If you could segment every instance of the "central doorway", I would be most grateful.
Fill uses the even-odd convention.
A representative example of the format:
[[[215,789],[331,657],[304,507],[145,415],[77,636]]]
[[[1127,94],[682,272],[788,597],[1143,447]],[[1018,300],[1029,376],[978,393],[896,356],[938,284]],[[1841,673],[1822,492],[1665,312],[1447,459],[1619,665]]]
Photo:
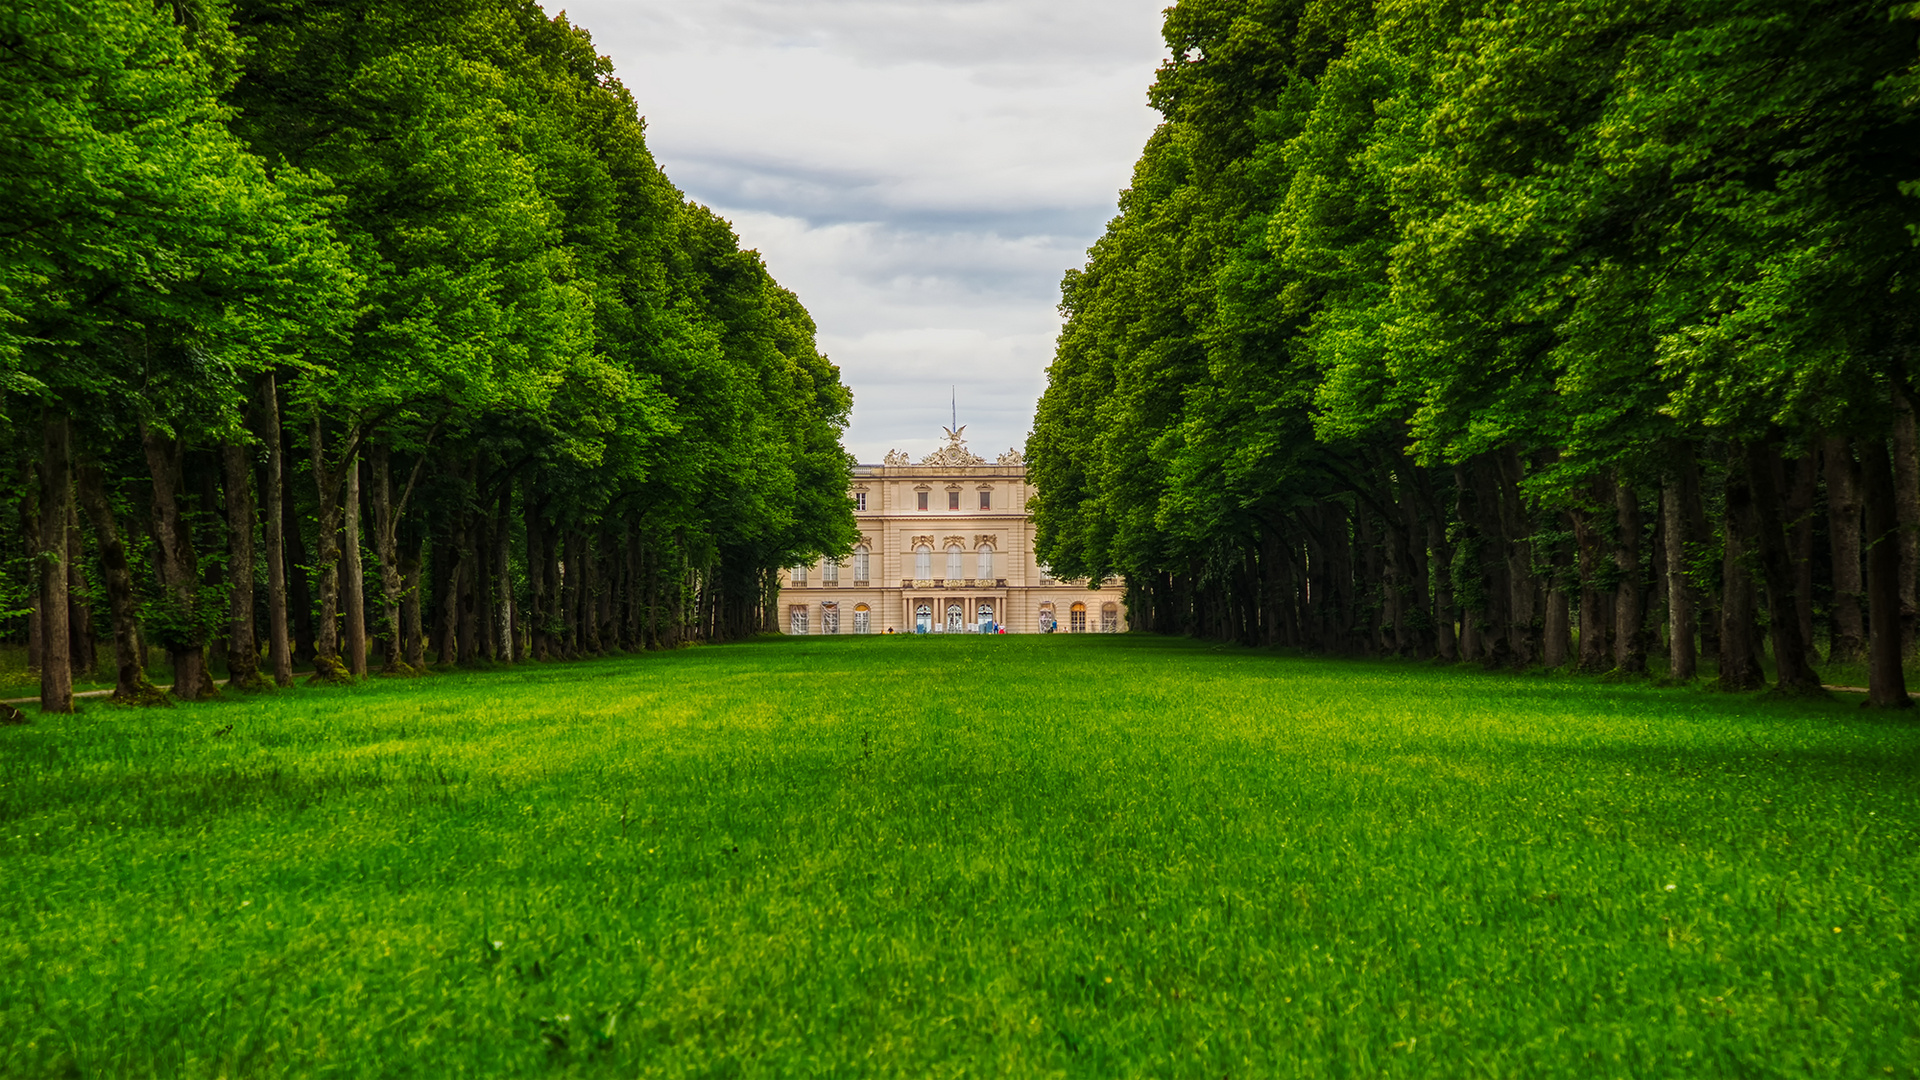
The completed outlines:
[[[963,607],[958,601],[949,604],[946,610],[945,631],[949,633],[964,633],[964,612]]]
[[[921,602],[915,609],[915,632],[924,634],[932,632],[932,610],[927,603]]]

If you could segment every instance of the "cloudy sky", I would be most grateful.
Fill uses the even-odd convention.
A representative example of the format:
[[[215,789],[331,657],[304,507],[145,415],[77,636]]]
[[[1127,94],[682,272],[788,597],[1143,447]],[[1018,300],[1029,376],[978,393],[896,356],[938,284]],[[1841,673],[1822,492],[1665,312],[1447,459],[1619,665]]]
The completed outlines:
[[[876,462],[892,446],[920,455],[939,444],[953,386],[970,445],[985,456],[1024,443],[1058,328],[1058,281],[1100,233],[1155,121],[1144,96],[1164,51],[1158,32],[1165,0],[547,0],[591,33],[647,115],[650,148],[682,191],[719,211],[816,317],[820,346],[840,367],[856,398],[847,445],[862,462]]]

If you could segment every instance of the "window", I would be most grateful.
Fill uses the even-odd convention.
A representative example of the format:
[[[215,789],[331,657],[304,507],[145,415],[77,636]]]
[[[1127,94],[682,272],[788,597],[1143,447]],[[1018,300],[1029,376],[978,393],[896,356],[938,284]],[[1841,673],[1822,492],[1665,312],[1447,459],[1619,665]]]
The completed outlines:
[[[915,613],[916,618],[915,625],[916,633],[930,633],[932,629],[932,615],[930,606],[926,602],[922,602],[916,606]]]
[[[960,492],[957,490],[949,490],[948,509],[951,511],[956,511],[960,509]]]
[[[1070,609],[1070,623],[1069,628],[1071,633],[1087,633],[1087,611],[1085,603],[1075,602]]]
[[[790,584],[797,586],[805,586],[808,582],[808,567],[804,565],[800,565],[792,568],[790,572]]]
[[[856,585],[866,585],[869,581],[870,559],[869,550],[863,546],[855,549],[853,556],[853,577]]]
[[[837,603],[831,601],[822,604],[822,634],[835,635],[839,633],[839,623]]]
[[[929,546],[922,544],[917,547],[915,553],[915,578],[921,580],[931,579],[932,575],[931,550]]]
[[[925,490],[917,491],[917,508],[921,511],[925,511],[929,509],[929,504],[930,492]]]
[[[979,509],[984,511],[992,508],[991,490],[981,490],[979,493]]]
[[[863,491],[854,493],[855,510],[863,512],[867,510],[867,493]]]
[[[790,607],[790,633],[796,635],[805,635],[809,634],[808,623],[808,608],[803,605],[795,605]]]
[[[1102,633],[1117,633],[1119,628],[1119,619],[1118,604],[1113,601],[1102,604],[1100,622],[1100,629]]]
[[[964,610],[961,604],[957,602],[948,604],[945,625],[945,631],[949,633],[964,633]]]
[[[991,580],[995,578],[994,567],[994,553],[991,545],[982,545],[977,553],[976,560],[977,564],[976,577],[985,580]]]
[[[948,545],[947,554],[946,579],[950,581],[958,580],[964,578],[963,559],[963,550],[958,543]]]
[[[994,620],[994,609],[992,603],[983,602],[976,604],[976,622],[979,633],[993,633],[996,627]]]
[[[837,585],[839,580],[840,564],[838,560],[828,559],[823,564],[822,580],[824,585]]]
[[[871,633],[870,607],[866,604],[856,604],[854,611],[853,626],[853,634],[867,634]]]
[[[1038,621],[1041,633],[1053,633],[1057,627],[1057,622],[1052,602],[1046,602],[1041,605]]]

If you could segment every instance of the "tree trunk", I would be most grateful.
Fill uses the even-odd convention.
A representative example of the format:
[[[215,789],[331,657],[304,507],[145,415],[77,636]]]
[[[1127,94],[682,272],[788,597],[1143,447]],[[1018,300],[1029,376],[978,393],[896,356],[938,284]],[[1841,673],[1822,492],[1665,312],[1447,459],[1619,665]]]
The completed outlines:
[[[282,538],[286,549],[288,593],[287,599],[293,643],[290,662],[310,662],[316,653],[313,584],[298,506],[292,432],[282,425],[281,482],[281,506]]]
[[[440,613],[440,644],[437,661],[443,665],[456,664],[463,659],[459,625],[464,576],[466,569],[461,558],[464,541],[458,533],[464,533],[464,527],[456,516],[456,535],[436,551],[436,563],[445,567],[445,590],[442,596]]]
[[[349,672],[354,678],[364,678],[368,673],[368,632],[365,607],[365,579],[362,549],[363,533],[361,526],[362,489],[359,454],[355,452],[347,456],[342,466],[344,475],[343,536],[344,571],[342,589],[345,628],[346,660]]]
[[[602,590],[594,535],[590,534],[583,535],[580,550],[581,581],[580,612],[582,639],[582,651],[593,656],[604,655],[605,650],[600,630],[599,603]]]
[[[319,607],[311,683],[344,682],[351,676],[341,657],[340,624],[341,569],[340,564],[340,537],[342,525],[341,477],[338,471],[328,466],[324,449],[324,433],[320,410],[316,404],[311,420],[310,455],[318,499],[317,555]]]
[[[203,536],[214,550],[226,549],[224,522],[217,525],[221,517],[220,476],[224,469],[219,451],[189,452],[183,456],[184,475],[198,484],[197,514],[190,520],[189,528],[199,523]],[[224,663],[227,646],[228,617],[209,609],[206,613],[208,624],[214,628],[206,654],[206,669],[211,672],[213,659],[218,656]],[[225,591],[226,559],[206,559],[202,572],[203,597],[219,596]],[[211,693],[211,674],[207,685]]]
[[[281,687],[291,686],[293,679],[288,624],[288,586],[286,570],[285,513],[283,506],[286,465],[279,414],[278,396],[273,372],[262,374],[258,396],[259,435],[268,452],[265,478],[261,487],[265,497],[263,524],[268,584],[268,656],[275,683]]]
[[[579,533],[569,530],[564,537],[565,559],[561,568],[561,589],[564,630],[563,646],[569,659],[579,656],[585,647],[585,640],[580,628],[582,587],[581,546]]]
[[[252,496],[252,463],[245,445],[228,440],[222,447],[226,507],[229,537],[230,579],[227,661],[230,687],[249,691],[265,690],[267,686],[260,674],[254,615],[254,578],[255,556],[254,533],[255,506]]]
[[[1859,471],[1846,438],[1834,437],[1826,439],[1823,450],[1828,499],[1828,527],[1832,568],[1832,632],[1830,638],[1829,661],[1846,664],[1863,658],[1866,651],[1866,630],[1861,605],[1864,598],[1861,558],[1861,511]]]
[[[544,522],[545,499],[536,500],[530,489],[524,501],[526,560],[529,594],[525,618],[529,631],[529,648],[532,658],[543,661],[553,658],[551,644],[548,639],[547,625],[550,618],[547,585],[547,572],[550,546]]]
[[[1754,587],[1745,563],[1749,538],[1755,530],[1752,493],[1745,471],[1738,460],[1731,460],[1727,469],[1726,486],[1718,686],[1725,691],[1755,690],[1764,684],[1764,674],[1759,655]]]
[[[70,473],[70,496],[68,502],[67,546],[69,632],[72,674],[75,679],[92,677],[98,666],[91,609],[87,598],[91,595],[84,569],[85,564],[81,554],[86,549],[79,522],[77,501],[71,494],[72,472],[71,444],[69,450]]]
[[[127,704],[149,705],[166,703],[165,695],[150,683],[146,672],[144,650],[138,634],[138,609],[129,562],[105,488],[100,465],[90,462],[78,469],[78,496],[93,525],[96,536],[113,631],[116,666],[116,687],[111,700]]]
[[[1804,650],[1803,664],[1811,670],[1819,660],[1814,634],[1814,572],[1813,561],[1815,505],[1819,466],[1817,450],[1811,448],[1793,463],[1790,470],[1790,485],[1784,508],[1788,547],[1801,640]]]
[[[43,408],[42,496],[40,504],[39,571],[39,605],[42,640],[40,705],[43,714],[71,714],[74,710],[69,599],[69,560],[79,553],[69,549],[69,508],[72,498],[72,467],[70,421],[63,407]]]
[[[426,630],[424,626],[421,601],[422,577],[426,541],[423,535],[420,539],[407,545],[401,566],[403,597],[400,606],[400,641],[405,663],[412,673],[420,674],[426,671],[425,644]]]
[[[1392,586],[1391,577],[1383,571],[1380,542],[1374,531],[1375,515],[1364,501],[1357,500],[1354,522],[1354,542],[1356,575],[1361,586],[1355,590],[1365,615],[1361,627],[1362,653],[1378,656],[1386,651],[1387,614],[1391,601],[1388,594]],[[1233,601],[1240,590],[1229,585],[1221,599],[1220,610],[1234,623],[1239,622]],[[1224,640],[1235,640],[1234,627],[1219,635]]]
[[[1916,647],[1916,624],[1920,622],[1920,604],[1916,604],[1916,575],[1920,573],[1920,442],[1916,438],[1916,420],[1913,405],[1897,385],[1893,391],[1894,415],[1892,433],[1892,473],[1894,488],[1894,502],[1899,530],[1898,538],[1901,645],[1903,655],[1911,655]]]
[[[499,597],[499,660],[510,664],[516,660],[517,624],[512,577],[511,557],[512,549],[511,539],[513,478],[508,475],[502,483],[493,538],[495,546],[497,592]]]
[[[1481,635],[1480,658],[1487,667],[1508,667],[1519,659],[1513,635],[1513,585],[1509,559],[1509,540],[1497,452],[1476,457],[1466,470],[1471,482],[1472,500],[1463,504],[1463,521],[1470,522],[1478,538],[1473,550],[1475,580],[1479,583],[1480,610],[1476,628]]]
[[[1662,486],[1662,500],[1668,609],[1670,680],[1687,683],[1697,676],[1697,668],[1693,596],[1687,573],[1689,562],[1688,551],[1687,508],[1691,499],[1697,499],[1698,476],[1691,443],[1677,441],[1670,445],[1671,460],[1675,469]]]
[[[1700,655],[1716,657],[1720,656],[1720,629],[1722,622],[1719,610],[1720,583],[1714,575],[1712,563],[1696,556],[1689,569],[1692,588],[1690,595],[1694,606],[1694,619],[1700,642]],[[1704,481],[1700,474],[1697,452],[1692,458],[1693,484],[1686,500],[1687,535],[1691,543],[1704,546],[1710,551],[1715,532],[1710,524],[1706,506]]]
[[[40,501],[45,483],[43,470],[36,462],[27,468],[20,508],[21,532],[26,560],[29,567],[37,565],[37,555],[41,541],[41,524]],[[39,582],[36,575],[30,583],[30,603],[27,618],[27,674],[37,676],[42,669],[43,631]],[[33,569],[28,574],[38,574]]]
[[[1577,509],[1569,512],[1575,538],[1581,595],[1578,670],[1587,673],[1604,672],[1613,666],[1611,642],[1614,592],[1603,584],[1603,538],[1595,527],[1596,511]],[[1596,485],[1596,495],[1612,496],[1605,484]]]
[[[1904,680],[1900,619],[1900,577],[1903,572],[1900,560],[1899,539],[1900,522],[1894,490],[1895,480],[1884,438],[1867,437],[1855,441],[1861,460],[1866,521],[1867,589],[1869,616],[1868,654],[1869,664],[1869,707],[1903,709],[1914,707]]]
[[[1401,642],[1406,654],[1416,659],[1427,659],[1436,654],[1430,582],[1430,554],[1426,549],[1427,527],[1420,512],[1421,500],[1416,492],[1422,481],[1414,464],[1403,457],[1397,464],[1399,475],[1403,478],[1398,509],[1401,519],[1401,538],[1408,590],[1404,606],[1410,640]],[[1284,642],[1289,631],[1285,603],[1290,594],[1291,564],[1278,556],[1281,538],[1274,535],[1272,547],[1274,552],[1276,632]]]
[[[1616,670],[1626,674],[1639,675],[1645,673],[1648,650],[1644,588],[1640,547],[1642,520],[1637,494],[1628,483],[1616,481],[1614,488],[1617,529],[1613,546],[1614,567],[1617,574],[1614,604],[1614,658]]]
[[[468,535],[470,547],[462,553],[462,562],[472,570],[468,578],[473,586],[469,620],[462,629],[472,643],[472,659],[491,661],[497,658],[496,625],[496,602],[492,570],[489,558],[491,524],[483,502],[477,498]],[[463,655],[468,651],[463,641]],[[475,475],[480,472],[476,462]]]
[[[1807,660],[1807,644],[1801,636],[1802,619],[1799,609],[1807,600],[1798,593],[1779,482],[1784,472],[1777,445],[1767,441],[1746,445],[1745,457],[1758,535],[1758,553],[1768,596],[1770,636],[1774,647],[1778,690],[1789,693],[1821,693],[1820,680]]]
[[[1448,539],[1445,522],[1438,508],[1438,499],[1424,499],[1429,551],[1429,571],[1432,587],[1435,656],[1446,663],[1461,660],[1457,630],[1457,613],[1452,584],[1453,549]]]
[[[180,442],[142,425],[143,449],[152,479],[154,529],[159,551],[159,569],[166,600],[161,644],[168,650],[174,671],[173,695],[183,701],[198,701],[213,688],[205,663],[205,632],[199,603],[200,577],[191,534],[179,505],[183,449]]]
[[[1566,539],[1554,540],[1551,558],[1552,574],[1549,582],[1542,631],[1542,664],[1550,670],[1566,666],[1573,654],[1570,602],[1570,586],[1576,586],[1573,553]]]
[[[1510,445],[1492,455],[1498,469],[1495,476],[1500,497],[1498,502],[1505,574],[1508,590],[1509,641],[1514,665],[1524,667],[1541,661],[1544,648],[1544,592],[1533,568],[1533,533],[1520,487],[1525,475],[1525,468],[1516,448]]]
[[[405,642],[406,634],[401,608],[406,591],[398,545],[398,511],[393,499],[390,452],[387,446],[374,446],[370,451],[371,478],[369,484],[374,520],[374,543],[380,576],[384,621],[392,642],[384,659],[382,675],[411,675],[419,673],[407,658],[411,651]]]

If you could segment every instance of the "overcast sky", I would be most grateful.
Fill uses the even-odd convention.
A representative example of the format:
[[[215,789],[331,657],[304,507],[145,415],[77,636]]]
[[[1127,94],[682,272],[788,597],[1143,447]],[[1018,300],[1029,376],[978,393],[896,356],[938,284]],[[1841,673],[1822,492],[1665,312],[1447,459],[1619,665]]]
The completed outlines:
[[[818,323],[820,348],[838,365],[856,400],[846,446],[864,463],[897,446],[919,456],[940,444],[954,386],[968,442],[987,458],[1024,442],[1058,329],[1058,283],[1100,233],[1157,118],[1144,98],[1164,50],[1159,35],[1163,0],[546,0],[591,33],[647,116],[649,145],[673,183],[732,222],[745,247],[760,250],[776,279],[796,292]]]

